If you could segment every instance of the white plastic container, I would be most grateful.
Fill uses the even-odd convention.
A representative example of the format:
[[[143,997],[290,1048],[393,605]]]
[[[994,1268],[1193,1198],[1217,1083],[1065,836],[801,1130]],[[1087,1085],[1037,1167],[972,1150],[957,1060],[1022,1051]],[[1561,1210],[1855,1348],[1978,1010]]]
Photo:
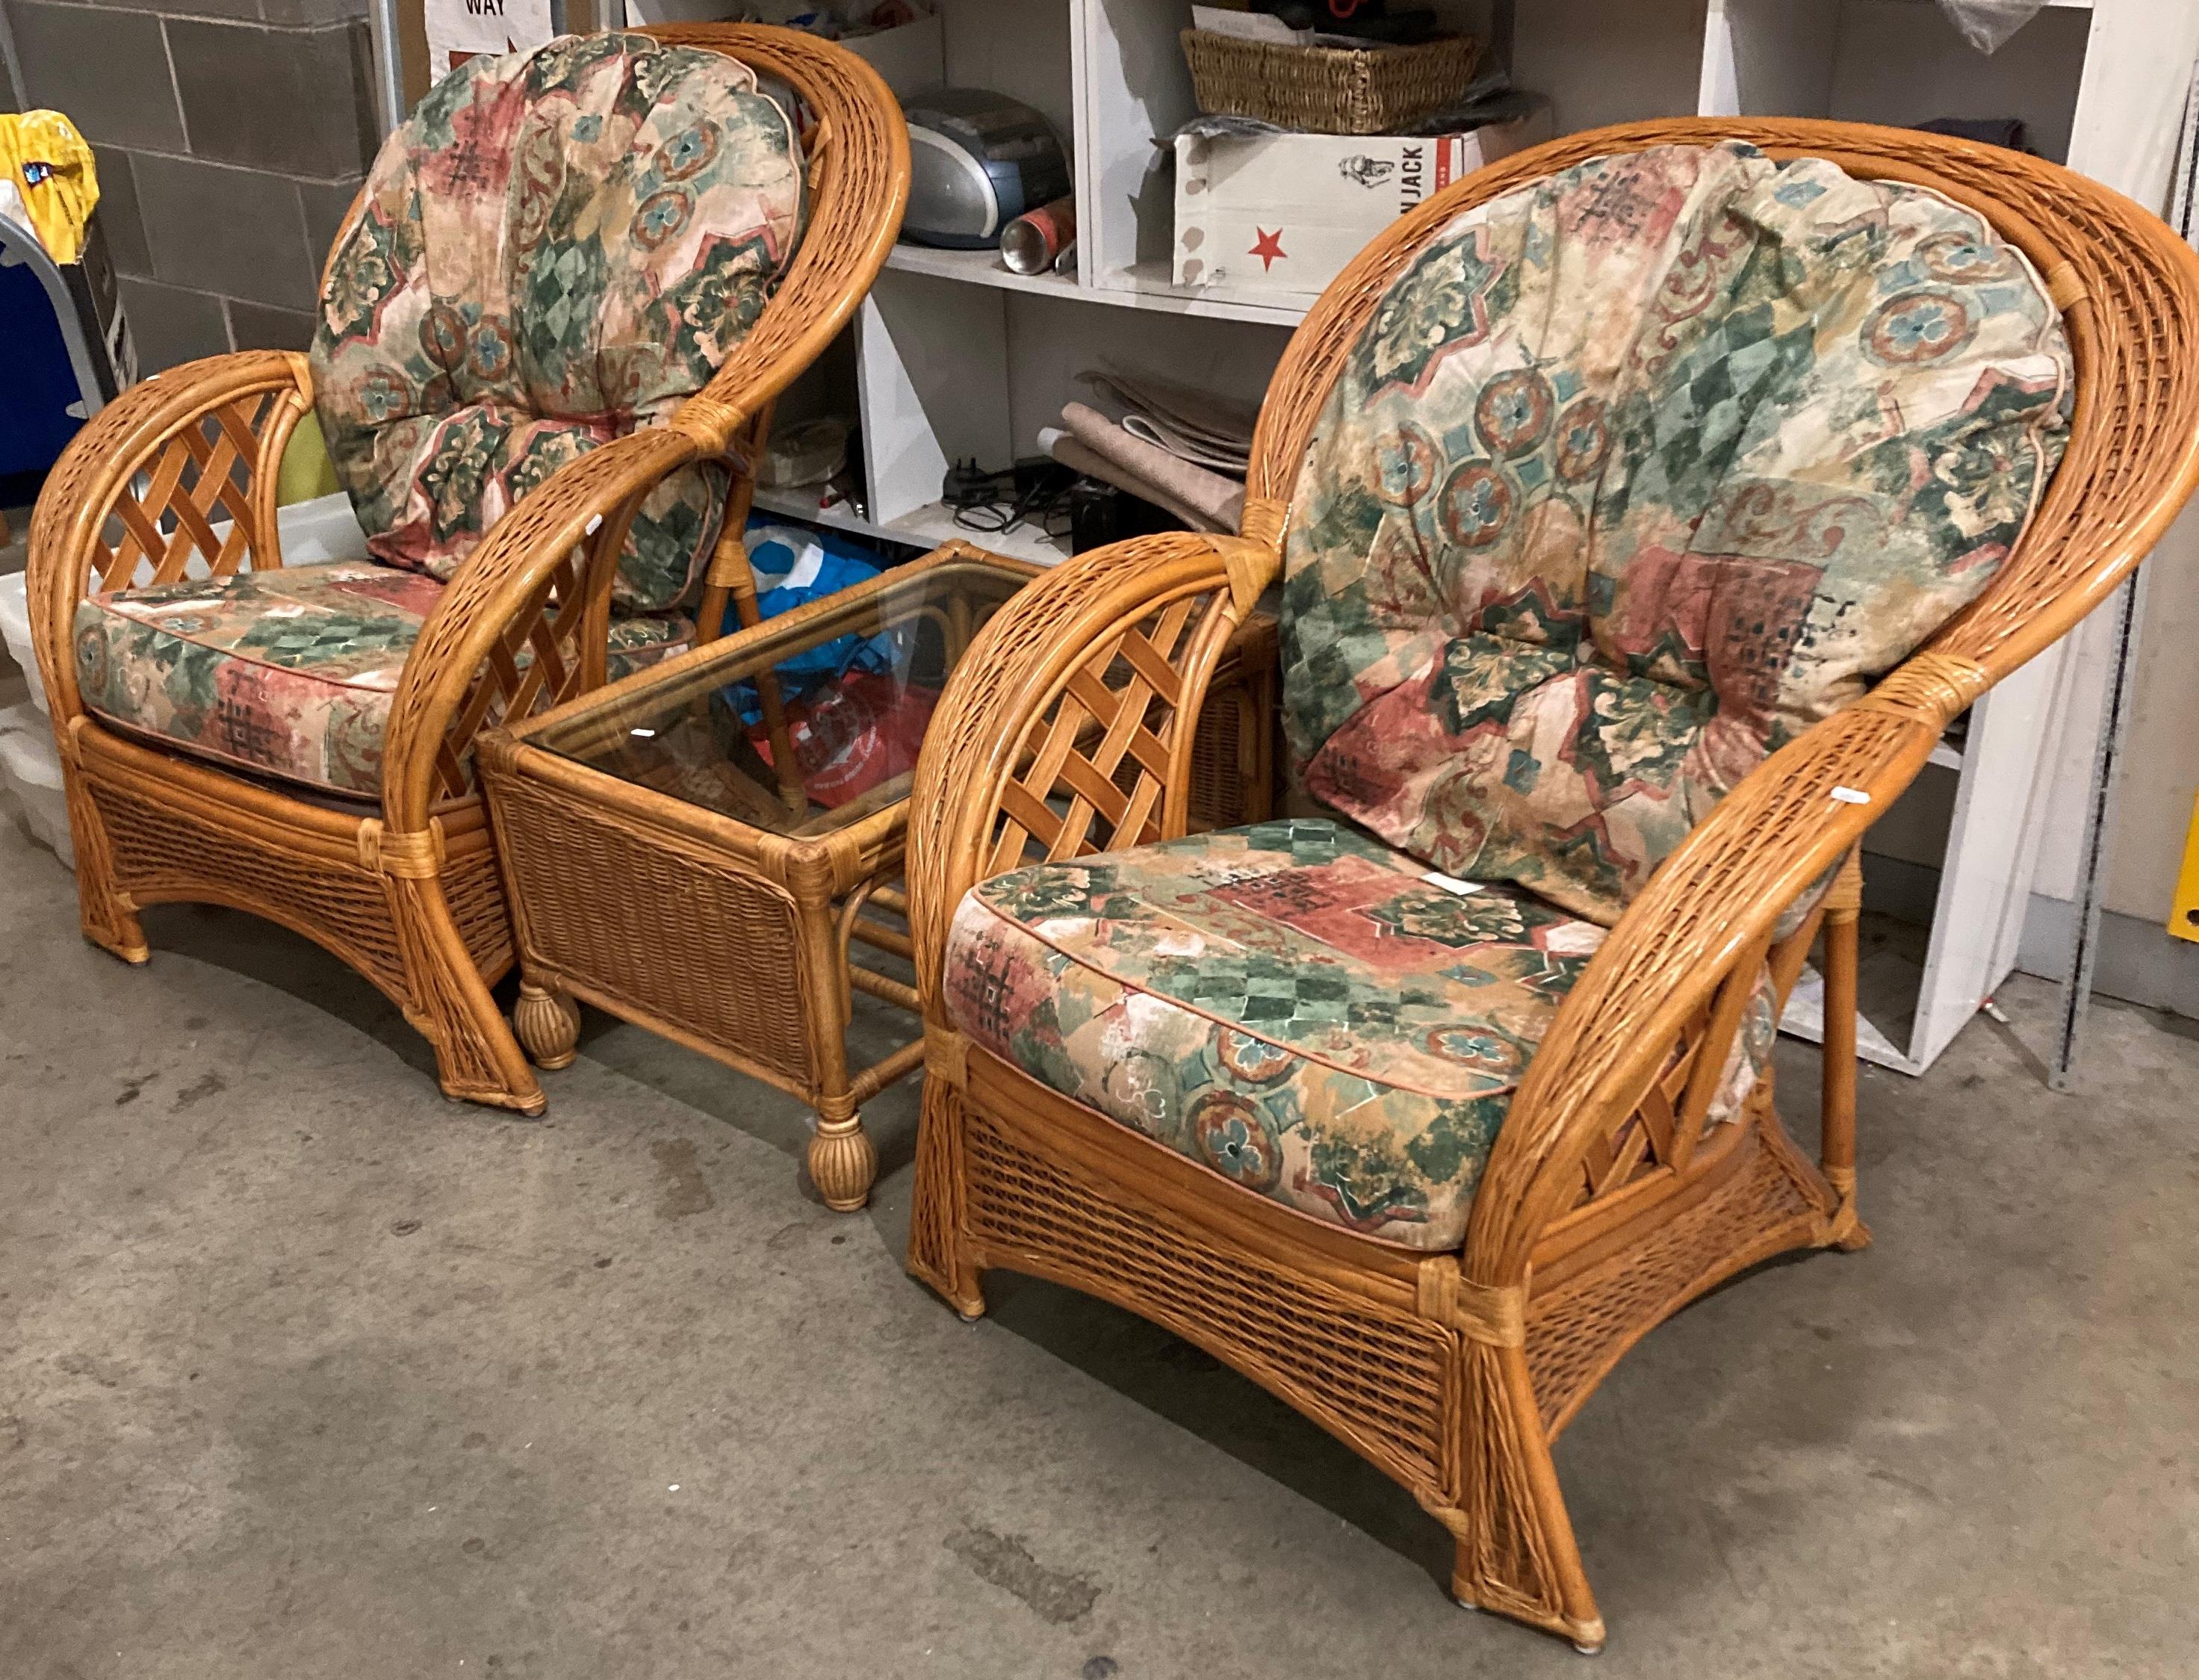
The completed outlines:
[[[9,655],[25,673],[32,701],[38,710],[42,727],[47,702],[32,645],[26,598],[26,575],[19,572],[0,577],[0,640],[4,640]]]
[[[26,703],[0,709],[0,798],[20,812],[33,837],[53,850],[73,870],[73,858],[61,770],[48,719],[43,711]]]
[[[365,534],[359,523],[348,495],[341,491],[287,505],[277,510],[278,540],[284,565],[292,566],[368,559]]]

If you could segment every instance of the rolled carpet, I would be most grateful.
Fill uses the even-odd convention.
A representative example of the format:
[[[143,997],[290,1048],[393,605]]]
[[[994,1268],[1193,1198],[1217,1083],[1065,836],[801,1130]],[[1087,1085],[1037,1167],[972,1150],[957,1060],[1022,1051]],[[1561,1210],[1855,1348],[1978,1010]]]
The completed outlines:
[[[1180,458],[1164,449],[1134,436],[1089,405],[1071,402],[1062,411],[1068,441],[1111,469],[1104,472],[1062,455],[1059,444],[1049,448],[1056,459],[1167,508],[1199,529],[1234,534],[1239,530],[1245,499],[1244,484]]]

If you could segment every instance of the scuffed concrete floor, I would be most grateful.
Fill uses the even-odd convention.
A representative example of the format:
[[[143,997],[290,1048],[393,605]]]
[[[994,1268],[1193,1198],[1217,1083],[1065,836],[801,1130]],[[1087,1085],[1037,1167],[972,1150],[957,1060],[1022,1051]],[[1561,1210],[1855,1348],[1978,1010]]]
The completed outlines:
[[[1037,1283],[996,1277],[993,1317],[967,1327],[900,1272],[915,1101],[906,1086],[873,1105],[888,1171],[872,1210],[836,1217],[797,1184],[795,1105],[634,1030],[598,1020],[540,1124],[445,1103],[418,1041],[367,988],[303,942],[227,913],[177,909],[148,918],[156,955],[134,971],[79,942],[67,877],[9,829],[0,842],[0,1669],[8,1680],[354,1677],[1963,1677],[2189,1676],[2199,1664],[2199,1044],[2190,1026],[2102,1007],[2081,1099],[2048,1095],[2009,1032],[1980,1021],[1924,1082],[1868,1071],[1861,1082],[1869,1253],[1775,1266],[1700,1303],[1630,1356],[1559,1446],[1559,1467],[1613,1639],[1592,1671],[1561,1644],[1449,1605],[1444,1535],[1381,1477],[1212,1360],[1122,1314]],[[1782,1068],[1805,1140],[1816,1055],[1789,1045]],[[2021,1018],[2044,1016],[2044,987],[2004,999]]]

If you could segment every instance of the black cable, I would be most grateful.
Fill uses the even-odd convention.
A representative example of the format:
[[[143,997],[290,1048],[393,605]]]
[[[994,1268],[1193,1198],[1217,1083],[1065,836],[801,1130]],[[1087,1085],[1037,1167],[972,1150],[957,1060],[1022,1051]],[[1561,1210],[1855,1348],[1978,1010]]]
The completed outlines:
[[[1054,520],[1066,518],[1069,493],[1075,481],[1075,474],[1057,467],[1041,472],[1020,496],[969,503],[955,509],[954,517],[958,527],[986,534],[1004,534],[1027,522],[1035,522],[1050,535],[1062,534],[1053,528]],[[1013,473],[993,475],[995,485],[1005,480],[1012,482]]]

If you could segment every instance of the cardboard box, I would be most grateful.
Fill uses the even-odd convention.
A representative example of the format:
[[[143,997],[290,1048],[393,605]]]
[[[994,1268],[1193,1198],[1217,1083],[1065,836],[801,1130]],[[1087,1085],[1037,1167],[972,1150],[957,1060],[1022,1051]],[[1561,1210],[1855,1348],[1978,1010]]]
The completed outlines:
[[[1465,132],[1422,137],[1356,137],[1290,134],[1183,134],[1176,137],[1175,228],[1172,277],[1176,284],[1312,299],[1391,220],[1467,173],[1550,137],[1550,110],[1546,104],[1512,121],[1484,125]]]

